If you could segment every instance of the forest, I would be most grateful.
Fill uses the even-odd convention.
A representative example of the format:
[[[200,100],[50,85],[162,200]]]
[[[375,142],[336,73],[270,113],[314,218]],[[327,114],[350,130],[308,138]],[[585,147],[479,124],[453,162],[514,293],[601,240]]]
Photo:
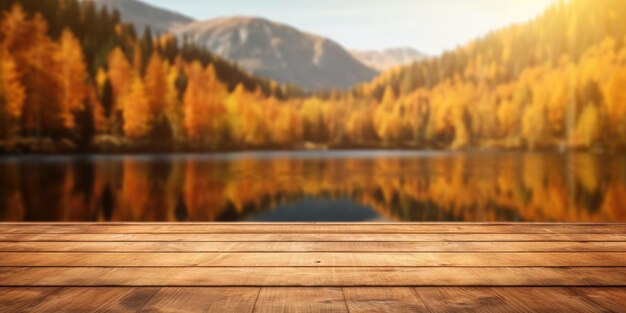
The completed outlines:
[[[328,90],[305,92],[298,88],[251,76],[241,69],[186,40],[180,41],[168,34],[154,34],[146,28],[140,36],[132,26],[121,23],[119,13],[96,8],[90,1],[64,0],[46,1],[8,0],[0,4],[0,151],[19,153],[31,152],[223,151],[227,150],[326,148],[497,149],[585,149],[595,151],[617,151],[626,149],[626,24],[626,2],[619,0],[574,0],[557,2],[536,19],[496,31],[440,56],[385,72],[373,81],[347,90]]]

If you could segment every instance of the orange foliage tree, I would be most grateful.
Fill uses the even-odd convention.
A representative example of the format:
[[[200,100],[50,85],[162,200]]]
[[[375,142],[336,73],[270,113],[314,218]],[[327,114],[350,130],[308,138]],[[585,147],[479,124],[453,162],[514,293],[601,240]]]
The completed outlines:
[[[58,69],[57,74],[59,78],[60,86],[60,112],[63,124],[66,128],[70,129],[74,127],[74,118],[73,113],[84,108],[82,103],[86,98],[89,86],[86,83],[87,77],[87,73],[81,47],[80,44],[71,32],[66,29],[62,33],[58,49],[53,57],[58,65]]]
[[[220,140],[217,137],[221,124],[223,116],[226,112],[224,101],[226,93],[226,89],[217,78],[214,67],[210,64],[205,68],[198,62],[194,62],[189,67],[187,71],[188,83],[184,98],[184,116],[185,126],[189,139],[197,143],[202,142],[209,142],[214,145]]]
[[[148,62],[144,82],[145,80],[145,85],[146,93],[150,106],[152,118],[155,119],[159,117],[159,115],[163,114],[165,109],[166,79],[166,75],[165,70],[166,66],[160,56],[157,52],[154,51]]]
[[[0,126],[0,140],[11,140],[19,130],[19,123],[22,113],[25,96],[25,92],[19,78],[19,74],[13,57],[4,48],[0,48]]]
[[[130,139],[135,140],[140,139],[146,135],[149,131],[150,111],[150,104],[147,98],[144,85],[140,77],[135,75],[130,90],[122,99],[122,105],[124,124],[124,134]]]

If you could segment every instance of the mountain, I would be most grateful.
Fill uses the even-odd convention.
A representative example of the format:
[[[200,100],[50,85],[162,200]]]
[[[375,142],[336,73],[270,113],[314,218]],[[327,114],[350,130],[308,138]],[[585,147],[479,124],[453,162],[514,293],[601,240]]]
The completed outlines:
[[[395,67],[409,64],[413,62],[423,60],[429,56],[412,48],[408,47],[401,47],[399,48],[392,48],[380,51],[374,50],[369,51],[351,50],[350,52],[357,60],[370,67],[382,71]]]
[[[105,6],[119,10],[122,21],[134,24],[139,35],[147,25],[156,33],[172,32],[181,39],[187,38],[228,60],[234,62],[254,75],[270,78],[280,83],[289,83],[309,90],[334,88],[346,89],[358,83],[369,81],[377,75],[377,71],[368,67],[356,59],[345,49],[338,44],[326,38],[300,31],[292,27],[260,18],[250,17],[237,17],[221,18],[205,21],[195,21],[191,18],[168,10],[155,7],[137,0],[92,0],[100,7]]]
[[[228,17],[204,21],[194,22],[174,29],[173,32],[180,38],[185,37],[201,45],[205,45],[209,50],[225,58],[236,62],[241,66],[256,75],[271,78],[281,83],[291,83],[311,90],[315,89],[334,88],[346,89],[357,83],[369,81],[378,73],[374,70],[369,68],[358,61],[346,50],[338,44],[328,39],[315,35],[303,32],[292,27],[267,20],[262,18],[248,17]]]
[[[194,21],[193,19],[178,13],[156,7],[137,0],[91,0],[99,7],[107,6],[110,9],[115,9],[119,11],[122,22],[134,24],[139,35],[147,25],[156,33],[165,33],[178,26],[190,23]]]

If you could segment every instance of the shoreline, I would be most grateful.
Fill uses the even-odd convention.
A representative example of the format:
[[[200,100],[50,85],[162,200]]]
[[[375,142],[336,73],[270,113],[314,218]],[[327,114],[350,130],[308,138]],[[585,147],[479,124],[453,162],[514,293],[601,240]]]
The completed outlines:
[[[272,148],[208,150],[130,150],[104,151],[69,151],[47,152],[4,152],[0,153],[0,159],[4,159],[20,157],[77,157],[100,156],[169,156],[176,155],[197,156],[202,155],[209,156],[232,155],[259,154],[309,154],[335,156],[345,153],[364,153],[371,152],[374,158],[378,154],[437,154],[448,155],[482,153],[511,153],[534,154],[591,154],[601,156],[621,155],[626,153],[624,150],[600,151],[585,149],[537,149],[533,150],[506,148],[470,148],[453,150],[449,149],[417,148],[381,147],[342,147],[323,149]]]

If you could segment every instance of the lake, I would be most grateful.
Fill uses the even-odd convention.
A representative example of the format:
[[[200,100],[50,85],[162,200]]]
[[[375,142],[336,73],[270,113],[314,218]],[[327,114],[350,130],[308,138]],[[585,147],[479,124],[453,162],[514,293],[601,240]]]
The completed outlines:
[[[223,221],[317,221],[340,222],[432,221],[457,221],[480,222],[509,221],[548,222],[626,222],[626,158],[622,155],[598,155],[582,153],[454,152],[375,151],[335,151],[331,152],[277,152],[202,154],[56,156],[20,156],[0,158],[0,221],[181,221],[200,222]]]

